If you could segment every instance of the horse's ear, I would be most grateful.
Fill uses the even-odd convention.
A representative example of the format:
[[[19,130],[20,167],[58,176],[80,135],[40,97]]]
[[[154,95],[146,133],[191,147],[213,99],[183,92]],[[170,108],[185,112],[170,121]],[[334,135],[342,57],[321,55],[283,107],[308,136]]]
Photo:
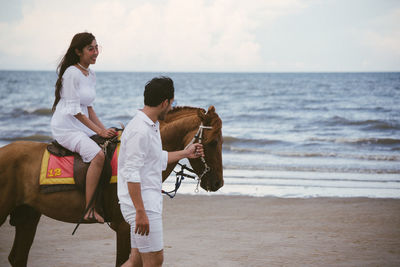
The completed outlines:
[[[213,105],[209,107],[207,113],[207,114],[214,113],[215,113],[215,108]]]
[[[198,111],[198,117],[202,120],[200,121],[204,121],[206,116],[203,109],[198,109],[197,113]]]

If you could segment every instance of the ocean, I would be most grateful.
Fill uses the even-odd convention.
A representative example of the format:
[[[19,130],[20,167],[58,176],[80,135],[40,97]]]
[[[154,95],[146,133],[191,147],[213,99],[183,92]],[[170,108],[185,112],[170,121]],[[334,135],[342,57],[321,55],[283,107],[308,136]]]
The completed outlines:
[[[180,106],[208,107],[214,105],[223,122],[223,160],[225,185],[217,193],[209,193],[202,190],[197,194],[210,195],[247,195],[261,197],[269,196],[290,198],[337,197],[400,198],[400,73],[175,73],[97,72],[97,96],[94,109],[106,127],[119,126],[119,122],[127,124],[132,116],[143,104],[143,89],[146,82],[156,76],[165,75],[171,77],[175,84],[175,98]],[[51,109],[54,98],[54,85],[57,77],[55,72],[27,71],[0,71],[0,147],[16,140],[31,140],[48,143],[52,138],[50,129]],[[195,182],[185,179],[179,193],[194,194]],[[172,174],[164,184],[166,190],[173,187],[176,178]]]

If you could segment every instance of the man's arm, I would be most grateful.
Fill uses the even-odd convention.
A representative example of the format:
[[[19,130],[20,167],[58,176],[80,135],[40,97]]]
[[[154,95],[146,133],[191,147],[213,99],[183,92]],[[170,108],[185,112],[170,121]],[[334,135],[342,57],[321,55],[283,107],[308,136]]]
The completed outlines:
[[[180,151],[168,152],[168,164],[171,163],[177,162],[182,159],[185,158],[193,158],[204,157],[204,152],[202,144],[196,143],[191,145],[186,149]]]
[[[141,193],[141,185],[140,183],[136,183],[128,182],[128,190],[131,198],[136,210],[136,219],[135,233],[142,235],[148,235],[149,233],[149,221],[147,215],[145,211]]]
[[[124,155],[123,159],[119,163],[119,172],[118,174],[127,184],[129,195],[136,211],[136,218],[135,233],[139,233],[141,235],[148,235],[149,231],[149,222],[144,207],[141,191],[141,184],[140,169],[145,165],[145,155],[148,144],[148,137],[138,132],[130,132],[126,131],[127,136],[123,136],[120,151]]]

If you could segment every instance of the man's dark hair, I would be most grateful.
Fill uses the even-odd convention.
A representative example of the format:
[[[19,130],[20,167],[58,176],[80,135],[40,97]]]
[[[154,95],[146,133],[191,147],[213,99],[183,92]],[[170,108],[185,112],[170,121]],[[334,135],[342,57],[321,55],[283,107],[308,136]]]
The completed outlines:
[[[174,87],[172,79],[168,77],[162,76],[160,77],[153,78],[153,79],[146,83],[144,93],[144,104],[148,106],[155,107],[157,106],[167,99],[168,100],[170,100],[174,98]]]

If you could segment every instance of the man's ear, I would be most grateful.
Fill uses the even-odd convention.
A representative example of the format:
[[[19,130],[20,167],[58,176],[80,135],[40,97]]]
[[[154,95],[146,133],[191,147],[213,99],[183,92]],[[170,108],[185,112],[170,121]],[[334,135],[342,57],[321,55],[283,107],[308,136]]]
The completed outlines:
[[[160,107],[164,108],[168,106],[169,104],[169,100],[168,99],[164,100],[161,104],[162,106]]]

